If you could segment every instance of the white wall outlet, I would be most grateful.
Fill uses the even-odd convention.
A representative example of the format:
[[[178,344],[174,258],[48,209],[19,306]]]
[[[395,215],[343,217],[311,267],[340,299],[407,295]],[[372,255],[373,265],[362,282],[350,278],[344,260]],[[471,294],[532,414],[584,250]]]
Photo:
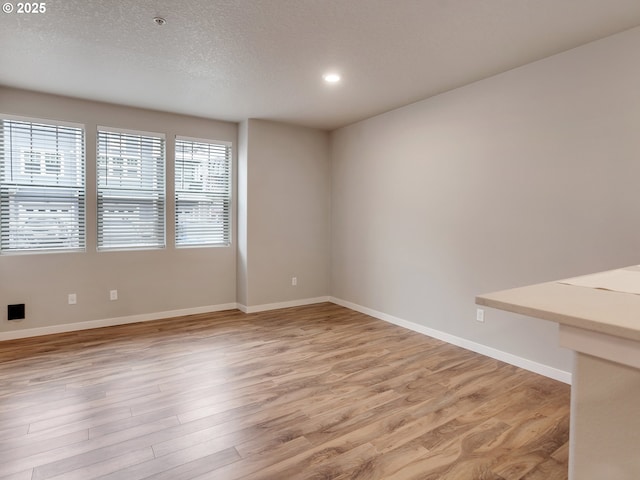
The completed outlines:
[[[118,291],[116,290],[110,290],[110,300],[113,301],[118,300]]]
[[[484,322],[484,310],[479,308],[478,307],[476,314],[476,320],[479,322]]]
[[[293,276],[291,279],[291,285],[293,286],[297,286],[298,280],[296,276]]]
[[[75,305],[77,302],[77,297],[75,293],[70,293],[72,294],[68,294],[68,304],[71,305]]]

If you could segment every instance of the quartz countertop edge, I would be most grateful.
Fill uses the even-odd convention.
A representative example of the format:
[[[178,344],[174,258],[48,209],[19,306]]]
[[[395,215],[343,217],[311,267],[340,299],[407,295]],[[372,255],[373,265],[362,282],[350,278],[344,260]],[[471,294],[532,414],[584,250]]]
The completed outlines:
[[[479,305],[546,320],[595,332],[610,335],[640,342],[640,295],[565,284],[559,280],[489,293],[476,296],[475,302]]]

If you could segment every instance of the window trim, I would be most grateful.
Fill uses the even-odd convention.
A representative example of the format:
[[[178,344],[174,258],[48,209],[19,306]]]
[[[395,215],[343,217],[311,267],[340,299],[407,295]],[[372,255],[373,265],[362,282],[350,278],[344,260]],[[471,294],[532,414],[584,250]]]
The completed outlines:
[[[96,251],[100,253],[131,251],[162,250],[167,248],[167,183],[168,175],[167,142],[165,133],[130,129],[126,129],[101,125],[96,125],[96,132],[95,183],[96,207],[95,215],[96,233]],[[154,246],[100,246],[100,226],[99,202],[100,184],[99,179],[100,171],[98,165],[100,154],[100,132],[145,137],[150,137],[160,139],[162,143],[163,157],[163,178],[161,184],[161,188],[163,204],[162,221],[162,245]]]
[[[173,218],[174,232],[174,247],[177,249],[200,248],[227,248],[232,246],[233,238],[233,222],[234,202],[233,177],[234,179],[233,141],[226,141],[194,137],[179,135],[175,135],[173,144],[174,152],[173,177],[173,188],[174,214]],[[228,216],[227,235],[226,242],[220,243],[178,244],[178,191],[176,187],[177,171],[177,141],[209,144],[219,146],[226,146],[229,150],[228,202],[229,206]]]
[[[0,241],[0,256],[27,255],[53,254],[76,253],[83,253],[87,251],[87,195],[88,191],[87,184],[87,135],[86,124],[52,118],[36,117],[8,114],[0,112],[0,123],[4,121],[46,125],[57,127],[71,128],[80,130],[82,143],[80,155],[82,172],[82,186],[69,188],[81,188],[82,199],[78,203],[79,215],[80,217],[78,226],[80,247],[60,248],[38,248],[6,249],[2,248],[2,242]],[[3,184],[1,176],[0,178],[0,186]]]

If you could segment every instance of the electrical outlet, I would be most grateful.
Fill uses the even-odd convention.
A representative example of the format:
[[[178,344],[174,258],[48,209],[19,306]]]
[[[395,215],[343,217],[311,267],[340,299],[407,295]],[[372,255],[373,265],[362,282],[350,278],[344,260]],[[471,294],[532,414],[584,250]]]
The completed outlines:
[[[110,300],[113,301],[118,300],[118,291],[116,290],[110,290]]]
[[[291,285],[293,286],[297,286],[298,280],[296,276],[295,276],[291,278]]]
[[[75,305],[77,302],[77,297],[75,293],[73,293],[68,295],[68,304],[71,305]]]
[[[479,308],[478,307],[476,314],[476,320],[479,322],[484,322],[484,310]]]

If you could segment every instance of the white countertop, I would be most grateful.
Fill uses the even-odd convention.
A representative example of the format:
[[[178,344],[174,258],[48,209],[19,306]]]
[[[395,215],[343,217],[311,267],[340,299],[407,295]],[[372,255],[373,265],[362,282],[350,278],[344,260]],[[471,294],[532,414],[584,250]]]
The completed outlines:
[[[574,279],[562,280],[515,288],[476,296],[476,304],[556,322],[560,324],[640,342],[640,295],[632,293],[564,283],[574,281],[580,283],[581,276]],[[634,266],[619,270],[630,271],[639,271],[638,267]],[[610,276],[610,272],[603,272],[603,279]],[[596,275],[590,275],[589,282]]]

